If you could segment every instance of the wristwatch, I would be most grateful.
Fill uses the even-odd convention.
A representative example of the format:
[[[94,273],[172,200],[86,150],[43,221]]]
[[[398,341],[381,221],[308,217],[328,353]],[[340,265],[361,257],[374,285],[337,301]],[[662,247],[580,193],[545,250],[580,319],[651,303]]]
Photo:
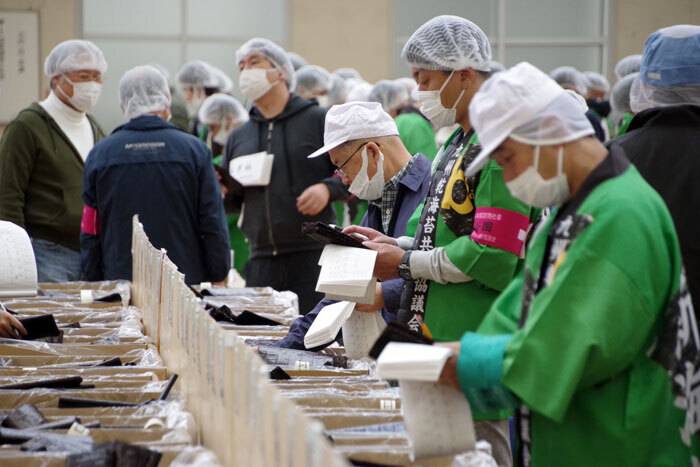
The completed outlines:
[[[413,280],[410,269],[409,262],[412,251],[411,249],[404,254],[398,267],[398,273],[399,277],[405,280]]]

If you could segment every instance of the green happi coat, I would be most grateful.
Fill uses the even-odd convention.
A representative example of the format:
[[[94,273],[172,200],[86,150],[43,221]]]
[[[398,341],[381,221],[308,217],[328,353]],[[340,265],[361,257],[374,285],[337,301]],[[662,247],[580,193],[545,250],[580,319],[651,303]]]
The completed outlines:
[[[468,282],[442,284],[426,280],[428,291],[424,306],[425,323],[435,341],[454,341],[459,339],[465,331],[476,330],[495,299],[514,277],[522,262],[517,254],[499,248],[474,241],[470,236],[473,230],[476,209],[482,208],[497,208],[519,214],[533,222],[539,214],[539,210],[531,208],[512,197],[504,181],[501,167],[491,160],[481,172],[470,178],[465,177],[466,168],[480,151],[481,146],[473,132],[466,133],[460,128],[449,138],[436,158],[430,192],[425,203],[418,207],[409,224],[408,233],[418,232],[413,250],[424,250],[427,243],[419,233],[434,228],[434,242],[430,247],[443,247],[449,260],[465,274],[473,279]],[[422,287],[417,280],[415,285],[408,284],[402,298],[402,308],[409,309],[416,300],[410,297],[410,287]],[[445,184],[439,181],[444,178]]]
[[[697,386],[700,381],[697,325],[682,271],[682,263],[674,226],[664,202],[629,163],[622,149],[612,144],[610,154],[588,178],[574,198],[537,229],[527,251],[525,268],[493,305],[476,333],[465,333],[458,362],[460,385],[476,411],[518,407],[519,464],[538,466],[691,466],[691,443],[697,453],[700,401]]]

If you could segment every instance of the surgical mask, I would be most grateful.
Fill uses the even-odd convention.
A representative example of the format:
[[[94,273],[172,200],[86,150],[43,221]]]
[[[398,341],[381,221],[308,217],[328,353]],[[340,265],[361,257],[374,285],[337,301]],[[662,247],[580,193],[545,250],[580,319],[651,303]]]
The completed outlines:
[[[213,138],[213,141],[218,144],[222,146],[222,147],[225,146],[229,136],[233,129],[234,128],[224,127],[222,126]]]
[[[420,104],[420,111],[438,128],[454,125],[456,118],[456,108],[464,94],[463,89],[452,108],[448,109],[443,106],[441,99],[441,94],[455,72],[452,71],[440,89],[436,91],[417,91],[417,99]]]
[[[317,95],[317,100],[320,107],[327,109],[330,107],[330,100],[328,96],[326,95],[319,95],[318,97]]]
[[[370,181],[368,177],[368,159],[367,148],[365,147],[362,152],[362,167],[347,190],[351,193],[361,199],[371,201],[381,198],[382,196],[385,183],[383,171],[383,166],[384,154],[380,151],[380,159],[377,164],[377,171]]]
[[[204,95],[204,91],[198,88],[193,88],[191,101],[186,101],[187,110],[190,117],[196,115],[199,109],[206,98],[206,95]],[[200,95],[200,90],[202,91]]]
[[[63,75],[65,80],[73,86],[73,97],[67,95],[60,86],[56,86],[60,93],[80,112],[88,112],[95,106],[101,94],[102,88],[102,84],[95,81],[79,82],[73,82],[65,75]]]
[[[570,191],[566,175],[563,172],[563,147],[559,147],[557,166],[558,164],[557,174],[555,177],[545,180],[539,173],[537,169],[539,160],[540,146],[535,146],[534,166],[530,166],[521,174],[506,184],[512,196],[530,206],[541,208],[552,206],[559,206],[568,200],[570,195]]]
[[[249,100],[256,101],[267,93],[274,85],[268,81],[267,76],[268,69],[257,69],[245,69],[240,72],[239,81],[239,86],[241,91]]]

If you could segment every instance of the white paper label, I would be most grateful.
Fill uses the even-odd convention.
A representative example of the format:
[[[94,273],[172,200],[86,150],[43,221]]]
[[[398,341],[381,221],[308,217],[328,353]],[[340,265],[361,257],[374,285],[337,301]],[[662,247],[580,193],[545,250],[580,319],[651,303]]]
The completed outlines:
[[[310,368],[310,364],[309,362],[301,361],[295,361],[294,368],[296,370],[309,370]]]
[[[81,303],[85,304],[89,304],[93,302],[93,294],[92,290],[81,290],[80,293],[81,299]]]
[[[396,401],[392,399],[390,400],[381,400],[380,403],[380,409],[383,410],[396,410]]]

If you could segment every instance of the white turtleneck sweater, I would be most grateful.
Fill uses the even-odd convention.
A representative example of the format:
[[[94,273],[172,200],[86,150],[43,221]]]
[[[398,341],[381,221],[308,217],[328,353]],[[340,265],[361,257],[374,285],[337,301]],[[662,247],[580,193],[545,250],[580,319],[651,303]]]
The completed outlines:
[[[85,113],[77,111],[67,105],[56,96],[52,90],[47,98],[39,103],[56,122],[75,147],[84,161],[94,145],[94,137],[91,125]]]

